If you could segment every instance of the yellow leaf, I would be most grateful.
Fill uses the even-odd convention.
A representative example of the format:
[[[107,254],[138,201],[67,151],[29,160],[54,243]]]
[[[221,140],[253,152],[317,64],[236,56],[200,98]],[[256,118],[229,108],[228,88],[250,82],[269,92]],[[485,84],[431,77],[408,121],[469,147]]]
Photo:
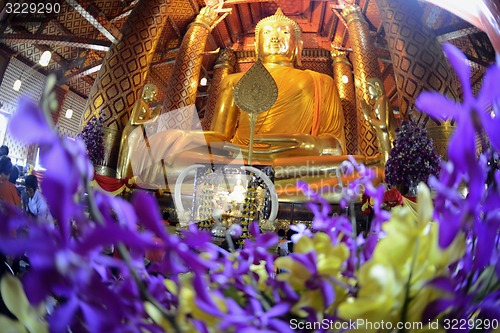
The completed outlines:
[[[45,315],[45,311],[32,307],[27,298],[21,283],[18,279],[10,275],[5,275],[0,283],[0,288],[3,300],[6,306],[10,311],[18,319],[20,324],[27,328],[30,333],[44,333],[48,332],[48,324],[39,317]]]
[[[177,295],[178,293],[178,289],[177,285],[174,281],[167,279],[165,279],[164,282],[165,286],[168,291],[174,295]]]
[[[2,280],[0,284],[1,292],[3,299],[7,307],[12,314],[17,317],[19,321],[23,322],[27,317],[28,313],[29,303],[23,289],[21,282],[16,278],[10,275],[5,275]]]
[[[432,221],[433,209],[433,205],[430,190],[425,183],[421,182],[418,186],[417,207],[418,217],[420,225],[425,224],[428,222]]]
[[[20,323],[16,321],[14,321],[9,318],[4,316],[0,316],[0,326],[1,328],[3,333],[25,333],[27,332],[23,325]]]
[[[151,303],[150,302],[146,302],[145,301],[144,306],[146,312],[153,320],[155,322],[159,325],[167,332],[173,329],[170,323],[162,314],[158,309],[158,308]]]

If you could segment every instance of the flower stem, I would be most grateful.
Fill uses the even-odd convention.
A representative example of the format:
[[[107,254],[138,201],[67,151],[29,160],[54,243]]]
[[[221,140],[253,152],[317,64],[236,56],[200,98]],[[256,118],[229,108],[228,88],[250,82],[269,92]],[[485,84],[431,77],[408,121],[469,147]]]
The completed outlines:
[[[352,237],[356,250],[356,271],[359,271],[360,265],[360,249],[357,245],[357,225],[355,217],[354,209],[354,203],[351,201],[349,205],[350,214],[349,214],[351,222],[352,228]]]
[[[90,182],[89,182],[84,179],[85,188],[86,194],[87,192],[88,198],[89,210],[91,218],[99,224],[104,226],[104,219],[100,211],[97,206],[95,199],[94,192],[91,186]]]
[[[466,288],[465,288],[467,295],[472,285],[474,275],[476,275],[472,272],[469,272],[469,274],[467,280]],[[475,252],[476,242],[476,238],[473,234],[472,239],[472,246],[471,253],[474,254]]]
[[[399,322],[406,323],[407,317],[407,313],[409,308],[410,298],[410,294],[411,280],[414,267],[418,253],[419,245],[419,238],[417,237],[415,241],[414,253],[412,259],[411,265],[410,266],[410,270],[406,284],[405,289],[405,298],[401,314],[401,318]],[[401,328],[398,332],[402,333],[406,332],[406,330],[403,324],[403,328]]]
[[[137,270],[133,267],[131,258],[128,250],[122,242],[117,245],[117,250],[120,256],[126,265],[134,280],[139,290],[140,295],[144,300],[149,302],[159,310],[163,317],[169,321],[176,332],[180,333],[181,331],[175,320],[175,316],[169,313],[147,290],[139,276]],[[95,201],[94,192],[90,185],[90,182],[84,180],[86,191],[88,195],[89,208],[91,216],[97,223],[104,225],[104,219]]]
[[[176,321],[175,316],[168,312],[163,305],[148,292],[143,282],[140,278],[136,270],[131,263],[131,258],[129,252],[123,243],[118,243],[117,248],[118,252],[128,268],[139,290],[140,295],[144,300],[149,302],[157,308],[165,319],[167,319],[177,333],[182,332]]]

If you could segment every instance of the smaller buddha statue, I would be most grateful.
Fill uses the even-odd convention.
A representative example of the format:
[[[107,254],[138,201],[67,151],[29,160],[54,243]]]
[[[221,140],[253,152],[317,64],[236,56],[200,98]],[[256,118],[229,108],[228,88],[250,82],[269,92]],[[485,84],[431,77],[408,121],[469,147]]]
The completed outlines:
[[[389,157],[392,146],[392,142],[394,138],[395,127],[395,123],[389,103],[388,99],[387,99],[382,81],[378,78],[369,78],[366,84],[366,87],[369,98],[369,102],[373,102],[373,110],[366,101],[362,100],[361,103],[363,113],[365,118],[376,131],[379,148],[381,165],[385,165]]]
[[[158,116],[161,110],[161,106],[160,105],[153,107],[152,104],[157,94],[158,89],[154,84],[148,83],[143,88],[141,98],[136,101],[133,107],[129,121],[123,130],[121,139],[117,170],[117,178],[121,179],[126,178],[131,178],[133,175],[131,164],[130,162],[132,150],[129,148],[144,139],[143,124]],[[143,130],[138,131],[135,129],[140,126]]]
[[[237,183],[234,187],[232,192],[229,195],[229,199],[239,204],[244,202],[246,196],[247,190],[242,184],[242,183],[241,179],[237,179]]]

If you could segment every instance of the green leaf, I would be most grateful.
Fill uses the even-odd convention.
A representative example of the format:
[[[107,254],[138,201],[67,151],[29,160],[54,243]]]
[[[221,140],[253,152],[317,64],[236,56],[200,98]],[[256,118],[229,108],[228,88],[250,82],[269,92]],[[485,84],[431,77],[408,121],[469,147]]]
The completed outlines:
[[[475,294],[475,300],[480,301],[484,299],[488,294],[492,293],[498,289],[500,285],[499,281],[496,275],[495,267],[490,265],[483,270],[477,280],[471,288],[471,292]]]
[[[244,306],[246,302],[246,301],[240,292],[233,286],[229,286],[229,287],[224,289],[223,292],[223,293],[225,297],[229,297],[236,301],[240,306]]]

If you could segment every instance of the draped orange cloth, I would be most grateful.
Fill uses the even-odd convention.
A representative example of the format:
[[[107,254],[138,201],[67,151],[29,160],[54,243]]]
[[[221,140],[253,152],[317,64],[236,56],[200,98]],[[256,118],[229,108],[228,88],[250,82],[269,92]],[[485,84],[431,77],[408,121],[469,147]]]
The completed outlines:
[[[333,134],[345,149],[344,120],[341,103],[334,80],[330,76],[308,70],[303,70],[282,66],[272,68],[268,68],[278,87],[278,96],[276,102],[270,109],[259,114],[256,121],[255,134],[293,134],[297,133],[304,134],[311,134],[315,136],[326,133]],[[241,145],[248,145],[250,134],[250,124],[249,117],[241,113],[237,129],[232,142]]]

